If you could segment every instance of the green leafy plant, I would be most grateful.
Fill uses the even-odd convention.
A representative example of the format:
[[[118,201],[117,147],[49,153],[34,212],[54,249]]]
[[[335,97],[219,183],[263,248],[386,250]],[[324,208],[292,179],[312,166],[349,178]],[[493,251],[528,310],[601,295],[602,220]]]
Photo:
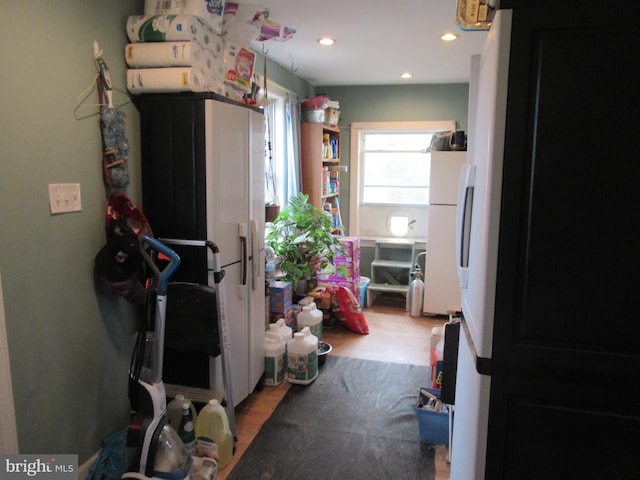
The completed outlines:
[[[317,285],[317,268],[324,269],[329,265],[334,263],[335,253],[344,253],[344,247],[337,236],[332,235],[332,221],[330,217],[319,209],[308,203],[308,195],[301,193],[292,197],[273,222],[267,225],[266,242],[268,246],[272,248],[281,261],[280,268],[283,274],[283,280],[292,282],[295,291],[298,286],[299,282],[305,280],[308,291]],[[346,277],[347,273],[346,267],[339,265],[336,271]]]

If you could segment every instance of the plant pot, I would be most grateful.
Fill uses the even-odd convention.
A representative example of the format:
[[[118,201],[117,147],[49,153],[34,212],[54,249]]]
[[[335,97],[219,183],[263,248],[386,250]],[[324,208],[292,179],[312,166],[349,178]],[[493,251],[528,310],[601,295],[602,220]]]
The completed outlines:
[[[273,222],[280,212],[280,206],[278,205],[265,205],[265,222]]]

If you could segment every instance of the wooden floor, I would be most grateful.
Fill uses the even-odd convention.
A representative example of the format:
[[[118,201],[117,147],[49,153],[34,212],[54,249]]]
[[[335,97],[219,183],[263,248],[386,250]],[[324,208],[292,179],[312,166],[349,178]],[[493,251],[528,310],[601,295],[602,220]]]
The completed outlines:
[[[369,335],[361,335],[350,331],[340,324],[323,328],[323,339],[332,345],[333,349],[330,355],[343,356],[364,359],[429,366],[429,341],[432,327],[442,325],[446,319],[433,317],[413,318],[405,310],[405,302],[402,297],[380,296],[371,307],[364,310],[366,320],[370,330]],[[289,385],[286,381],[275,387],[265,387],[260,391],[256,391],[236,407],[236,428],[238,440],[234,457],[231,464],[225,467],[220,473],[220,480],[225,480],[246,449],[287,392]],[[449,478],[449,466],[447,462],[447,449],[439,445],[436,449],[436,480],[445,480]]]

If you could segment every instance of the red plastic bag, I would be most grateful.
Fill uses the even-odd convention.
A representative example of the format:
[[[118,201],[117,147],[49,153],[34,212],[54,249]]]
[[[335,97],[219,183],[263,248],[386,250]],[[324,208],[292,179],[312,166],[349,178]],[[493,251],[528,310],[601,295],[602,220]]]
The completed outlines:
[[[331,286],[330,290],[335,300],[337,301],[342,318],[338,318],[344,322],[346,327],[355,332],[361,334],[369,334],[369,328],[361,307],[354,295],[349,289],[343,286]]]
[[[128,196],[122,193],[115,193],[110,195],[107,201],[106,216],[106,223],[107,231],[109,231],[113,221],[123,219],[127,222],[136,235],[141,239],[146,235],[152,237],[153,235],[152,230],[144,213]]]

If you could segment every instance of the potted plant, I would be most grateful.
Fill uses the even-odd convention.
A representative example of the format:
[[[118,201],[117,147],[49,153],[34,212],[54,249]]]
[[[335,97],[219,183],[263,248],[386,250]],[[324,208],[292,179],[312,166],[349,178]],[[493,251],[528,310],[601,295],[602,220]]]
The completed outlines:
[[[288,204],[283,208],[273,222],[267,225],[266,242],[280,259],[280,269],[283,274],[283,280],[291,282],[295,292],[299,294],[303,294],[313,289],[317,284],[317,268],[324,269],[334,262],[335,252],[344,252],[344,247],[337,237],[331,234],[333,228],[331,217],[316,207],[308,203],[308,195],[300,193],[290,199]],[[341,265],[337,267],[337,272],[347,277],[347,269]]]

